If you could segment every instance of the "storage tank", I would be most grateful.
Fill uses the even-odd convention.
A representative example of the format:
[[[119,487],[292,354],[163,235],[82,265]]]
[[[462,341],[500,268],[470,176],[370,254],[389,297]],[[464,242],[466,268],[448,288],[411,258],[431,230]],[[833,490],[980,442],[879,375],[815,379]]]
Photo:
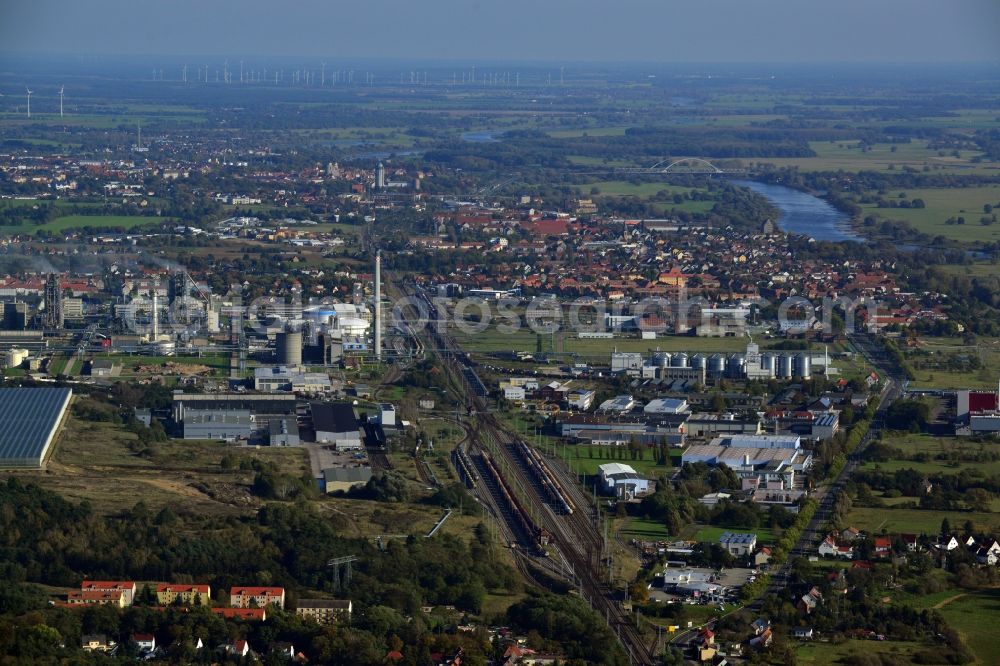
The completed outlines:
[[[776,364],[774,355],[770,353],[765,353],[761,355],[761,369],[768,372],[773,377],[775,373]]]
[[[789,354],[780,354],[776,360],[776,377],[785,379],[793,377],[793,357]]]
[[[811,366],[812,358],[810,354],[806,352],[795,355],[793,365],[793,377],[810,378],[812,374]]]
[[[651,358],[651,365],[661,368],[669,367],[671,362],[672,354],[668,352],[656,351]]]
[[[701,369],[707,369],[707,357],[703,354],[696,354],[689,358],[689,361],[692,368]]]
[[[745,377],[746,371],[746,360],[744,354],[734,354],[727,359],[726,366],[726,374],[729,378],[738,379]]]
[[[671,364],[671,367],[688,367],[688,355],[683,352],[678,352],[672,356],[670,364]]]
[[[708,360],[707,371],[707,375],[712,378],[717,378],[721,377],[725,374],[726,360],[724,355],[720,354],[713,354]]]
[[[293,367],[302,366],[302,350],[303,346],[302,333],[298,331],[286,331],[277,334],[276,339],[276,346],[277,360],[279,364]]]

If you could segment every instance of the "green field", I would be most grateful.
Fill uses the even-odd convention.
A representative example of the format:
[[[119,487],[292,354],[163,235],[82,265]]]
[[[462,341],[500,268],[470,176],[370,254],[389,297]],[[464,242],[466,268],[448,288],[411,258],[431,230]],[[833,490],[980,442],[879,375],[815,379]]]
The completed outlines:
[[[973,345],[966,345],[961,338],[944,338],[922,337],[920,341],[920,347],[916,350],[905,352],[914,369],[915,378],[910,384],[915,388],[960,389],[995,388],[997,384],[996,368],[1000,368],[1000,338],[978,337]],[[950,354],[962,354],[978,358],[980,369],[966,372],[944,368],[920,367],[935,361],[935,357]]]
[[[948,623],[959,631],[963,640],[977,658],[979,664],[997,664],[998,648],[996,629],[997,621],[1000,616],[1000,589],[995,588],[961,595],[942,605],[939,609]]]
[[[655,351],[698,353],[735,352],[745,351],[747,342],[746,338],[729,337],[715,338],[668,335],[651,340],[644,340],[636,338],[614,338],[608,339],[578,338],[575,333],[567,331],[563,338],[563,351],[588,356],[602,357],[608,363],[612,351],[649,353]]]
[[[869,533],[879,533],[883,531],[891,533],[937,534],[940,530],[942,519],[947,518],[954,524],[961,524],[970,519],[978,529],[990,532],[1000,531],[1000,513],[981,513],[962,511],[934,511],[914,509],[855,507],[850,512],[845,522],[850,525]]]
[[[941,235],[959,241],[983,241],[992,242],[1000,240],[1000,222],[987,226],[980,224],[980,218],[984,216],[984,204],[995,206],[1000,213],[1000,186],[986,186],[982,187],[914,189],[905,190],[906,200],[923,199],[925,208],[879,208],[873,204],[862,204],[863,215],[876,215],[882,218],[908,221],[916,230],[933,235]],[[964,217],[965,225],[946,225],[945,220],[951,217]],[[889,200],[900,193],[895,192],[882,197]]]
[[[857,639],[852,639],[839,642],[826,642],[812,641],[800,643],[795,649],[796,663],[801,665],[816,666],[846,663],[845,660],[852,657],[883,655],[896,658],[898,663],[912,663],[912,657],[916,652],[929,647],[916,642],[894,641],[877,641]]]
[[[455,327],[449,326],[449,330],[464,350],[472,352],[512,352],[516,351],[535,352],[537,343],[537,335],[529,329],[522,329],[506,334],[498,331],[491,327],[479,333],[464,332]],[[548,335],[543,337],[543,349],[548,350]]]
[[[693,188],[674,186],[661,182],[643,183],[634,183],[626,181],[597,181],[581,185],[577,188],[583,196],[626,196],[653,197],[664,191],[670,196],[677,194],[682,194],[693,191]],[[601,192],[596,195],[591,195],[591,189],[597,187]]]
[[[549,131],[548,135],[553,138],[579,138],[584,136],[599,137],[624,136],[628,126],[616,126],[612,127],[599,127],[584,129],[560,130]]]
[[[149,216],[99,215],[69,215],[56,218],[50,222],[39,225],[26,221],[16,225],[0,226],[0,235],[11,235],[25,233],[36,233],[40,230],[59,232],[86,227],[104,228],[119,227],[131,230],[171,222],[172,220],[168,218]]]
[[[914,140],[905,144],[875,143],[869,151],[862,151],[858,141],[814,141],[809,143],[810,148],[816,153],[816,157],[772,158],[760,159],[750,163],[772,164],[779,166],[793,166],[805,171],[860,171],[865,170],[888,171],[891,164],[897,170],[907,167],[921,170],[925,167],[963,173],[984,171],[989,167],[996,167],[997,163],[985,162],[975,163],[971,159],[980,155],[978,151],[962,150],[956,159],[949,150],[942,156],[937,149],[928,149],[926,141]]]

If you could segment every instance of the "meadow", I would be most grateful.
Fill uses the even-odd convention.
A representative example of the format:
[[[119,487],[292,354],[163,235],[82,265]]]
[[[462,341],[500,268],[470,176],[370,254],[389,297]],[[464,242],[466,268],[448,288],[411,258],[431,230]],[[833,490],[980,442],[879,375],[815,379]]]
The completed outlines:
[[[949,151],[939,151],[928,147],[925,140],[912,140],[911,142],[898,144],[878,143],[871,145],[870,150],[862,150],[860,141],[809,141],[809,147],[817,154],[813,157],[767,158],[750,161],[750,165],[761,164],[771,164],[781,167],[791,166],[804,171],[847,171],[854,172],[866,170],[889,171],[891,166],[897,170],[907,167],[920,170],[926,166],[931,169],[965,173],[985,172],[991,168],[996,168],[998,164],[985,161],[974,161],[981,153],[969,150],[960,151],[957,158]]]
[[[916,230],[932,235],[941,235],[950,239],[966,242],[980,241],[993,242],[1000,240],[1000,222],[985,226],[979,222],[984,215],[984,204],[996,207],[1000,212],[1000,185],[979,187],[911,189],[882,196],[889,201],[903,192],[908,200],[923,199],[925,208],[880,208],[873,204],[862,204],[863,216],[874,215],[887,219],[908,221]],[[963,217],[966,223],[949,225],[945,223],[946,219]]]
[[[1000,587],[957,595],[939,606],[939,611],[950,625],[957,629],[966,645],[971,649],[977,659],[977,663],[985,665],[997,663],[997,645],[996,620],[1000,611]]]

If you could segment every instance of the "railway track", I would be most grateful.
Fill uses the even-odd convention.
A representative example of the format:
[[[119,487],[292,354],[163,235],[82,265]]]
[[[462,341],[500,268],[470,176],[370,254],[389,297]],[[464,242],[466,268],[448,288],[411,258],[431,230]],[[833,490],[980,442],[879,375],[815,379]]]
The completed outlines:
[[[527,578],[534,579],[524,558],[530,554],[524,548],[538,548],[539,541],[549,540],[548,549],[554,552],[563,566],[552,565],[576,586],[581,596],[603,617],[617,637],[631,664],[646,666],[655,663],[653,650],[634,623],[631,614],[622,607],[618,594],[606,580],[604,562],[605,542],[596,525],[597,509],[564,470],[557,471],[532,449],[533,455],[521,449],[516,438],[507,431],[488,410],[486,389],[467,357],[451,336],[431,325],[424,330],[432,342],[424,348],[441,350],[445,368],[457,384],[463,386],[467,412],[475,415],[477,426],[470,434],[469,455],[481,479],[476,492],[495,514],[510,544],[520,546],[515,557],[518,567]],[[441,314],[425,295],[416,294],[427,304],[431,320],[441,320]],[[504,472],[513,478],[504,479]]]

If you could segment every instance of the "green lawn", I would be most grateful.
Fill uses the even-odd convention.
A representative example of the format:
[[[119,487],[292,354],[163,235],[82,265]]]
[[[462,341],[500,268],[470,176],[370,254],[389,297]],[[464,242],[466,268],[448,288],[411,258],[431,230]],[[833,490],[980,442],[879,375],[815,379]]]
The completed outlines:
[[[995,588],[971,593],[958,597],[939,608],[947,622],[958,630],[967,646],[972,650],[980,664],[997,664],[998,648],[996,628],[1000,613],[1000,589]]]
[[[667,540],[670,536],[666,529],[665,525],[653,520],[637,519],[631,519],[621,528],[620,532],[623,539],[630,539],[634,538],[642,540],[656,541]]]
[[[603,458],[599,456],[603,453],[607,455],[617,451],[610,447],[597,446],[571,445],[564,448],[556,448],[560,456],[568,456],[569,463],[579,474],[596,475],[600,465],[613,462],[617,462],[629,465],[640,474],[652,478],[663,475],[670,476],[675,468],[658,465],[653,450],[644,450],[644,459],[634,460],[626,454],[623,458]]]
[[[719,538],[724,532],[745,533],[753,533],[757,534],[758,542],[761,544],[773,543],[777,541],[776,534],[767,528],[747,528],[743,529],[739,528],[731,528],[715,526],[707,526],[695,525],[689,527],[682,536],[688,539],[700,542],[718,543]],[[692,534],[688,537],[688,529],[694,529]]]

